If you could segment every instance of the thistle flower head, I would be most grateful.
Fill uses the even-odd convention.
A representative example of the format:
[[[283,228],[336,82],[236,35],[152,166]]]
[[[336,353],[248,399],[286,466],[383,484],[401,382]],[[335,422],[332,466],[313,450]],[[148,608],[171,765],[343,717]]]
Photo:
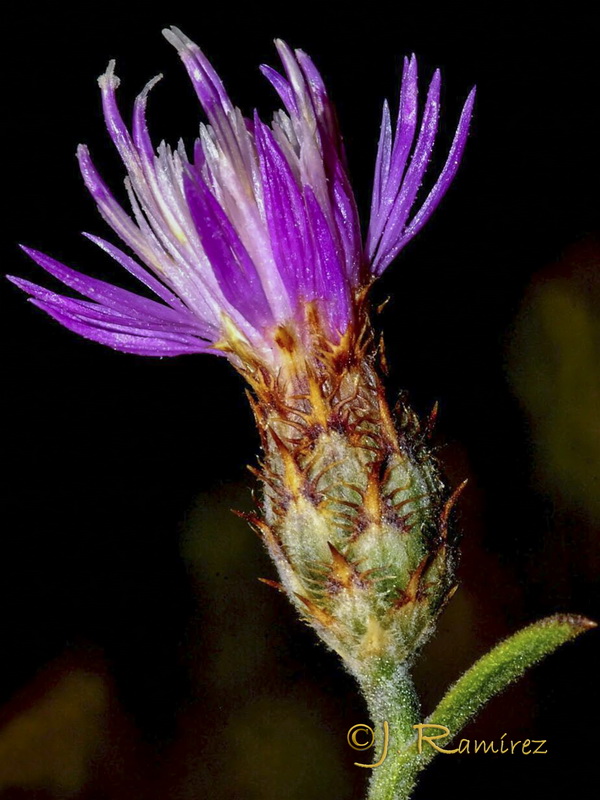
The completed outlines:
[[[415,57],[405,61],[398,116],[394,130],[385,104],[376,165],[370,225],[364,246],[336,116],[321,77],[312,60],[301,50],[292,51],[283,41],[275,42],[284,69],[281,73],[265,65],[261,68],[284,104],[268,125],[255,114],[249,120],[234,106],[218,76],[199,48],[175,28],[163,32],[182,58],[206,117],[190,153],[181,141],[175,150],[163,142],[155,149],[146,123],[147,98],[160,76],[149,82],[135,101],[131,127],[124,122],[116,102],[118,80],[113,62],[99,80],[107,129],[126,169],[125,185],[131,209],[124,210],[100,176],[85,146],[79,146],[78,157],[83,178],[100,212],[130,252],[95,236],[87,235],[156,296],[153,300],[81,274],[34,250],[23,248],[39,265],[85,299],[64,296],[19,278],[10,278],[30,295],[31,301],[68,328],[84,336],[123,351],[158,356],[205,352],[229,356],[238,366],[257,361],[272,370],[280,369],[289,347],[310,352],[316,338],[347,349],[360,330],[360,297],[375,276],[379,276],[408,240],[418,232],[438,204],[454,176],[464,147],[474,96],[469,94],[444,169],[417,210],[413,207],[432,152],[438,122],[440,78],[436,71],[420,115]]]
[[[261,68],[284,104],[268,126],[256,115],[244,119],[201,50],[175,28],[164,33],[179,52],[207,118],[192,149],[152,144],[146,121],[147,97],[158,79],[150,81],[135,101],[131,127],[121,117],[116,98],[118,83],[112,62],[99,81],[107,130],[125,166],[130,213],[119,204],[94,167],[86,146],[77,151],[83,178],[100,211],[129,252],[96,236],[88,236],[157,297],[153,300],[76,272],[42,253],[26,250],[41,267],[85,299],[67,297],[17,277],[12,279],[37,305],[72,331],[122,351],[159,356],[203,352],[225,355],[246,376],[253,390],[251,401],[261,435],[264,456],[259,475],[264,487],[260,516],[253,518],[277,566],[282,587],[319,634],[359,676],[373,663],[403,662],[422,643],[451,588],[453,552],[447,532],[450,503],[416,416],[403,404],[398,425],[392,419],[379,376],[364,298],[369,287],[433,213],[456,173],[467,137],[475,93],[466,100],[445,165],[420,204],[415,205],[433,150],[439,115],[440,74],[436,71],[420,111],[415,56],[405,60],[396,125],[385,103],[376,162],[370,224],[364,244],[336,117],[319,72],[306,53],[276,42],[284,72]]]

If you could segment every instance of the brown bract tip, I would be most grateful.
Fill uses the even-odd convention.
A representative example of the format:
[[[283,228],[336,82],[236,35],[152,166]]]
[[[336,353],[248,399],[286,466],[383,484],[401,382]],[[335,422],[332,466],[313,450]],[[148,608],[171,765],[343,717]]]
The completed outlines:
[[[313,619],[325,627],[333,627],[335,620],[329,613],[322,609],[309,599],[295,592],[295,596],[302,602]]]
[[[594,621],[581,615],[561,614],[556,614],[544,621],[548,624],[552,624],[555,623],[567,625],[573,629],[574,629],[575,635],[597,627],[599,625]]]
[[[466,487],[469,479],[465,479],[453,492],[449,499],[447,501],[442,512],[440,524],[441,537],[446,540],[448,531],[448,525],[450,514],[458,499]]]
[[[268,579],[262,578],[257,578],[260,582],[275,589],[280,592],[285,594],[284,586],[279,582]]]

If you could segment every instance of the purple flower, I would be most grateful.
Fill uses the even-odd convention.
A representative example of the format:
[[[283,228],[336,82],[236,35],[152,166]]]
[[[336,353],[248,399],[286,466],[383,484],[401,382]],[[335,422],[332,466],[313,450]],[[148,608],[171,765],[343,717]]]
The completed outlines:
[[[112,62],[99,81],[107,129],[127,171],[125,183],[132,211],[123,209],[98,173],[85,146],[79,146],[78,158],[84,180],[102,215],[134,257],[97,236],[85,234],[156,295],[153,300],[79,273],[35,250],[24,248],[34,261],[85,300],[64,296],[17,277],[9,278],[30,295],[30,300],[72,331],[122,351],[158,356],[208,351],[235,359],[251,358],[274,368],[280,363],[282,331],[308,349],[315,324],[331,344],[339,344],[356,323],[357,297],[389,264],[432,215],[455,175],[466,143],[475,92],[468,95],[445,166],[416,212],[415,202],[433,150],[439,112],[440,74],[433,76],[419,123],[416,58],[405,59],[397,123],[392,131],[389,108],[385,103],[376,163],[370,225],[364,247],[337,120],[319,72],[307,54],[276,41],[284,74],[264,65],[261,69],[284,104],[268,126],[257,116],[247,120],[232,103],[215,71],[197,46],[175,28],[163,33],[179,52],[206,115],[190,157],[181,141],[175,150],[163,143],[154,148],[145,122],[148,94],[159,78],[150,81],[135,101],[131,128],[124,123],[116,102],[117,79]]]

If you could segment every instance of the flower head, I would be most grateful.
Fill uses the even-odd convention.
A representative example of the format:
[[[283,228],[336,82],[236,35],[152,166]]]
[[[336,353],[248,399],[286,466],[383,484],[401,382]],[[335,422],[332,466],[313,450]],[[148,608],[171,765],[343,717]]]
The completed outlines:
[[[346,346],[360,331],[360,296],[428,219],[452,181],[466,142],[475,92],[467,98],[445,166],[421,205],[413,208],[433,149],[438,120],[440,81],[439,71],[432,78],[423,112],[419,114],[416,58],[405,59],[398,115],[394,131],[385,103],[376,166],[370,221],[366,243],[362,243],[358,217],[335,113],[320,75],[311,59],[301,50],[293,51],[282,41],[275,42],[283,67],[283,74],[265,65],[261,68],[284,104],[268,126],[257,117],[246,119],[232,103],[218,75],[198,47],[174,27],[163,33],[179,52],[207,118],[189,155],[181,141],[175,150],[163,142],[155,149],[146,124],[146,100],[160,76],[149,82],[135,101],[131,128],[124,122],[115,99],[119,82],[112,62],[99,81],[107,130],[127,170],[125,184],[131,207],[130,213],[120,205],[98,173],[85,146],[79,146],[78,158],[84,180],[101,214],[133,255],[98,237],[85,234],[156,295],[152,300],[75,271],[39,252],[23,248],[43,268],[85,299],[64,296],[17,277],[10,278],[30,295],[30,300],[72,331],[122,351],[159,356],[203,352],[226,355],[238,365],[253,361],[277,370],[290,342],[307,351],[313,347],[315,332],[332,347]]]
[[[307,55],[276,42],[284,72],[261,68],[284,104],[269,124],[241,116],[202,51],[175,28],[164,33],[179,52],[207,118],[190,156],[181,142],[174,150],[162,142],[155,150],[146,123],[146,100],[157,79],[150,82],[135,101],[131,129],[122,120],[116,101],[118,82],[112,62],[100,80],[106,126],[127,171],[125,183],[132,211],[125,211],[104,183],[84,146],[77,152],[83,178],[102,215],[133,255],[96,236],[88,236],[157,296],[153,300],[77,272],[36,251],[26,250],[38,264],[85,299],[64,296],[19,278],[11,278],[34,303],[71,330],[122,351],[161,356],[206,351],[227,356],[253,387],[251,402],[262,439],[263,459],[258,474],[263,484],[260,515],[251,517],[276,563],[282,587],[301,613],[359,677],[378,665],[403,662],[424,642],[453,585],[454,546],[447,532],[452,499],[445,490],[426,440],[428,431],[404,403],[398,425],[393,421],[380,380],[365,300],[368,288],[430,217],[455,175],[467,138],[474,93],[466,101],[445,166],[419,206],[414,206],[433,150],[439,114],[440,75],[434,73],[421,114],[418,103],[416,58],[406,59],[395,127],[385,104],[376,164],[370,224],[364,245],[335,114],[318,71]]]

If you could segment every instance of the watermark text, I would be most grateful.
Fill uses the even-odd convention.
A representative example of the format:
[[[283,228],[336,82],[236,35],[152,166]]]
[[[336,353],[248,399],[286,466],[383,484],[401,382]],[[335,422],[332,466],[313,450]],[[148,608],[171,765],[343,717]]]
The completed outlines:
[[[453,738],[449,727],[440,724],[430,723],[420,723],[412,726],[416,733],[416,746],[418,754],[422,754],[424,748],[429,747],[439,753],[450,755],[457,754],[477,754],[481,752],[485,754],[534,755],[547,754],[547,740],[517,740],[507,739],[507,734],[503,733],[499,740],[488,741],[482,740],[460,739],[457,747],[450,749],[441,745],[441,741]],[[375,731],[369,726],[365,724],[356,724],[348,731],[347,738],[348,743],[354,750],[361,751],[367,750],[377,745]],[[388,722],[384,721],[382,725],[383,735],[381,742],[380,757],[376,762],[367,764],[355,762],[356,766],[372,769],[381,766],[385,761],[388,754],[390,738],[390,730]]]

